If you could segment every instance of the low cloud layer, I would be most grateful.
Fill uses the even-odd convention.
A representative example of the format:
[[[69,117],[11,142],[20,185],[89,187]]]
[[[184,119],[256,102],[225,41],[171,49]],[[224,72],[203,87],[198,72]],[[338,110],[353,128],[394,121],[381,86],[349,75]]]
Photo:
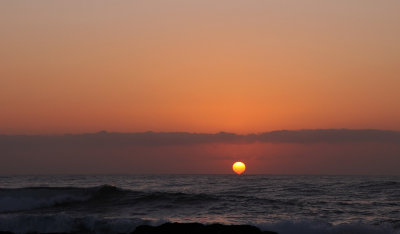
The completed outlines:
[[[60,143],[78,145],[134,145],[149,146],[172,145],[187,145],[217,143],[244,144],[260,142],[263,143],[300,143],[304,144],[319,143],[367,142],[379,142],[400,143],[400,131],[374,130],[359,130],[337,129],[321,129],[319,130],[286,130],[274,131],[256,134],[243,135],[223,132],[213,134],[203,133],[173,132],[151,132],[129,133],[109,133],[105,131],[95,133],[85,134],[47,135],[15,135],[11,136],[5,135],[0,135],[0,147],[5,147],[16,144],[20,146],[36,144],[58,144]]]
[[[323,130],[276,131],[257,134],[242,135],[222,132],[214,134],[174,132],[158,133],[154,132],[132,133],[112,133],[102,132],[90,134],[73,134],[48,136],[42,135],[0,135],[0,174],[48,174],[133,173],[232,173],[231,168],[232,162],[238,160],[245,161],[248,166],[246,173],[289,174],[399,174],[398,167],[400,163],[400,132],[380,130],[362,130],[331,129]]]

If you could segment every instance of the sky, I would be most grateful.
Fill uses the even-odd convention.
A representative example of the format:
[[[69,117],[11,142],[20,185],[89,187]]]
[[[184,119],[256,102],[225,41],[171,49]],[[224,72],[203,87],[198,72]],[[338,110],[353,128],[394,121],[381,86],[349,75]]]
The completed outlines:
[[[230,173],[233,161],[241,160],[247,163],[247,173],[288,174],[397,174],[400,163],[400,145],[397,134],[400,130],[400,13],[400,1],[350,0],[327,1],[199,0],[94,1],[6,0],[0,2],[0,169],[2,174],[79,173]],[[214,141],[222,135],[231,133],[243,140]],[[284,135],[283,139],[267,140],[263,139],[273,132]],[[294,134],[295,141],[286,139],[287,133]],[[191,141],[196,134],[200,134],[201,141]],[[159,137],[166,137],[164,144],[157,144]],[[362,129],[386,130],[371,133]],[[175,139],[175,134],[182,134],[183,138]],[[119,139],[126,143],[113,144]]]
[[[326,128],[379,129],[400,130],[400,91],[400,31],[398,27],[400,20],[400,2],[396,0],[305,1],[172,0],[128,1],[0,1],[0,27],[1,31],[0,56],[0,134],[54,134],[96,132],[102,130],[124,132],[149,131],[228,132],[247,133],[286,129],[309,129]]]

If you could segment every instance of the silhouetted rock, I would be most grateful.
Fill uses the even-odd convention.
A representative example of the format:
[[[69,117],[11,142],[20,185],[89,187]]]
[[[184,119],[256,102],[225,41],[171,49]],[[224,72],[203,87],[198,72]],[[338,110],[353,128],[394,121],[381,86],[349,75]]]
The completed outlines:
[[[159,226],[150,226],[146,225],[138,226],[132,234],[188,234],[186,233],[195,234],[277,234],[276,232],[262,231],[258,228],[254,226],[248,225],[227,225],[217,224],[205,225],[198,223],[166,223]]]

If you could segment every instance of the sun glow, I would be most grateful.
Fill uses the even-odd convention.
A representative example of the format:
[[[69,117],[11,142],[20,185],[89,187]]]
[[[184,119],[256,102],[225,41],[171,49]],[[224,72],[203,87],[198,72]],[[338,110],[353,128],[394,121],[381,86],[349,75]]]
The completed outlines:
[[[246,167],[244,163],[242,162],[235,162],[232,167],[234,172],[240,175],[241,174],[245,171]]]

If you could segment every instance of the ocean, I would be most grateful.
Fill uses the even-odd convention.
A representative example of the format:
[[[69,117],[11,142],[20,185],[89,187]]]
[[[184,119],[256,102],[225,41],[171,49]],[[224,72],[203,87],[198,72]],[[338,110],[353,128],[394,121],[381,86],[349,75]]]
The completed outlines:
[[[281,234],[360,233],[400,233],[400,176],[356,176],[248,175],[237,175],[55,175],[25,176],[0,176],[0,231],[8,231],[18,233],[30,233],[35,232],[44,233],[89,231],[97,233],[130,233],[138,226],[144,224],[157,225],[167,222],[188,222],[234,224],[251,224],[263,230],[275,231]]]

